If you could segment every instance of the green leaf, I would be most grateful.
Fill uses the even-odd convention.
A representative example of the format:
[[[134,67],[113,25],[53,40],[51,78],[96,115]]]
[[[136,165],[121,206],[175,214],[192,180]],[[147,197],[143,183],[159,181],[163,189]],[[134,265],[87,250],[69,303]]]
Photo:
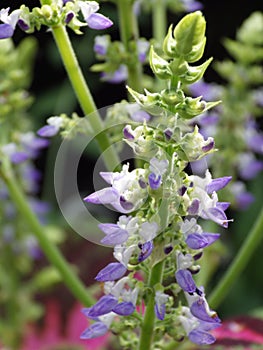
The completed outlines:
[[[169,62],[168,62],[162,58],[154,51],[153,46],[151,46],[149,57],[149,61],[151,68],[153,72],[158,78],[163,79],[169,79],[172,77],[172,73],[170,68],[169,66]]]
[[[201,12],[200,11],[196,11],[185,16],[177,25],[174,30],[174,36],[176,43],[176,50],[178,55],[183,57],[189,62],[194,62],[202,57],[206,40],[205,36],[206,22]]]
[[[193,67],[192,67],[188,65],[188,70],[186,74],[180,77],[181,82],[185,84],[192,84],[200,80],[203,76],[206,70],[213,59],[214,58],[210,58],[201,65]]]

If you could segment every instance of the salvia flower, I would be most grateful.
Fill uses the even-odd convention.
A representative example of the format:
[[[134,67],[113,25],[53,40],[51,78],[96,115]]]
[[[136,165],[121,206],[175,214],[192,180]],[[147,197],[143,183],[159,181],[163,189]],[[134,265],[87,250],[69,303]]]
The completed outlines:
[[[156,291],[155,296],[155,313],[156,317],[160,320],[164,320],[165,316],[166,307],[166,303],[168,300],[169,296],[166,294],[160,291]]]
[[[95,1],[86,1],[88,2],[81,1],[77,1],[83,16],[88,26],[93,29],[100,30],[106,29],[112,26],[113,22],[108,18],[101,14],[96,12],[99,10],[99,4]]]
[[[4,39],[12,37],[18,21],[20,16],[21,10],[15,10],[9,14],[10,7],[5,9],[1,9],[0,12],[0,21],[4,23],[0,24],[0,39]]]

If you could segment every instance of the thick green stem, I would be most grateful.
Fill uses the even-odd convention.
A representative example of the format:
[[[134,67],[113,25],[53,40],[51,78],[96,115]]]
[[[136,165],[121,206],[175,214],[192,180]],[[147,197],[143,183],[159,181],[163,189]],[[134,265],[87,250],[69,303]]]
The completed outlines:
[[[118,156],[112,147],[110,147],[110,142],[106,134],[102,133],[104,130],[103,122],[98,112],[94,101],[83,75],[77,60],[75,53],[73,49],[65,27],[64,26],[52,27],[52,32],[57,46],[63,62],[71,83],[84,114],[89,117],[89,121],[99,146],[102,151],[108,149],[107,156],[103,159],[108,170],[112,171],[119,163]]]
[[[149,285],[148,285],[151,290],[151,294],[148,301],[141,330],[140,341],[138,350],[150,350],[153,338],[154,327],[155,319],[155,313],[154,309],[155,303],[155,294],[153,288],[157,283],[162,283],[163,269],[164,262],[162,261],[153,266],[149,278]]]
[[[167,30],[167,18],[165,1],[163,0],[156,0],[153,2],[152,15],[153,36],[157,45],[161,47],[163,43],[164,38],[165,38]]]
[[[246,266],[248,262],[256,248],[258,248],[261,241],[263,237],[262,233],[263,229],[263,207],[258,218],[242,246],[237,255],[224,275],[217,286],[212,293],[209,299],[209,303],[212,308],[217,308],[219,304],[223,301],[229,291],[231,286],[240,275]]]
[[[57,247],[52,244],[47,237],[44,226],[43,228],[39,222],[36,216],[32,210],[12,171],[11,167],[7,167],[6,164],[2,164],[2,169],[0,170],[0,174],[9,191],[9,194],[14,204],[37,239],[41,248],[49,261],[59,272],[64,282],[75,297],[86,306],[91,306],[94,301],[82,283],[61,254]]]
[[[119,19],[120,33],[121,39],[123,43],[127,53],[131,53],[132,58],[127,66],[128,70],[128,80],[127,82],[128,86],[141,93],[143,89],[142,84],[142,66],[138,58],[137,45],[131,45],[132,41],[136,43],[139,37],[139,33],[138,28],[137,19],[133,11],[133,2],[130,0],[118,0],[117,3],[118,7]]]

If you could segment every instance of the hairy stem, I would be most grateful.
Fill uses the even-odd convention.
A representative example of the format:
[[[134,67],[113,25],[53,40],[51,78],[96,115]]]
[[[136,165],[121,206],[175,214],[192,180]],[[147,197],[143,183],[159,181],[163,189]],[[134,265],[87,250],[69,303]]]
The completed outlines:
[[[231,287],[236,280],[240,275],[246,266],[254,251],[258,248],[261,241],[263,237],[262,233],[263,227],[263,207],[257,219],[241,248],[235,258],[226,272],[223,276],[219,283],[212,293],[209,299],[209,303],[212,308],[217,308],[219,304],[223,301]]]
[[[116,152],[115,152],[113,147],[110,147],[110,142],[104,130],[103,122],[98,112],[92,96],[84,77],[67,33],[66,28],[61,26],[51,28],[58,49],[69,78],[78,100],[83,111],[86,116],[89,116],[89,121],[101,151],[108,149],[107,156],[103,159],[108,170],[111,171],[120,163]]]
[[[64,282],[75,297],[86,306],[91,306],[94,301],[83,284],[69,265],[55,245],[50,242],[46,234],[45,229],[39,222],[38,219],[32,210],[25,195],[24,194],[13,173],[11,167],[6,164],[2,164],[0,174],[9,191],[9,194],[14,204],[37,239],[41,248],[49,261],[59,272]]]
[[[155,299],[154,301],[155,294],[153,288],[156,284],[162,282],[163,268],[164,262],[162,261],[153,266],[149,278],[149,288],[151,288],[151,294],[148,301],[141,330],[140,341],[138,349],[141,350],[150,350],[153,338],[154,327],[155,319],[155,311],[154,313]]]
[[[137,46],[130,43],[136,43],[139,37],[139,33],[138,28],[137,19],[133,11],[133,2],[130,0],[118,0],[117,2],[119,17],[120,33],[121,39],[127,52],[131,54],[132,58],[127,66],[128,70],[128,80],[127,82],[128,86],[141,93],[143,89],[142,84],[142,66],[140,62],[138,57]]]

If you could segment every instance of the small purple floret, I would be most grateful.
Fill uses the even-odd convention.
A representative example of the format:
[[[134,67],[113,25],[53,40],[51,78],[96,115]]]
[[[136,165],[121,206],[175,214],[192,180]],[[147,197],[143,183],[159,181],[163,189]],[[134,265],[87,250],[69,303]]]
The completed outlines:
[[[118,304],[111,310],[114,312],[119,315],[123,316],[127,316],[132,314],[135,310],[135,307],[132,302],[122,302]]]
[[[141,262],[147,259],[150,255],[151,254],[154,247],[154,246],[152,241],[148,241],[143,244],[140,244],[139,248],[141,249],[141,252],[138,258],[138,261]]]
[[[192,315],[201,320],[210,323],[219,323],[221,322],[219,318],[215,312],[211,311],[208,312],[206,308],[206,303],[204,299],[200,297],[199,299],[192,303],[191,308],[190,308]]]
[[[0,24],[0,39],[4,39],[12,37],[14,33],[14,28],[10,25],[6,23],[2,23],[4,24]]]
[[[157,190],[161,185],[161,179],[162,181],[161,175],[156,176],[154,173],[150,173],[149,177],[148,178],[150,187],[154,190]]]
[[[232,177],[233,176],[228,176],[224,177],[218,178],[212,180],[206,187],[206,190],[208,194],[210,194],[214,192],[216,192],[220,190],[226,186],[227,186],[230,181],[231,181]]]
[[[191,272],[185,269],[180,269],[182,270],[178,270],[175,275],[176,279],[177,282],[182,289],[186,292],[190,293],[194,293],[196,289],[196,285],[192,277],[192,276]]]
[[[106,29],[112,26],[113,24],[113,23],[110,19],[99,13],[92,13],[89,17],[85,19],[89,27],[93,29],[100,30]]]
[[[215,342],[216,340],[216,338],[211,334],[202,330],[194,329],[188,335],[189,340],[194,343],[200,345],[209,345]]]
[[[46,125],[44,126],[37,131],[37,134],[42,137],[50,137],[54,136],[58,133],[59,129],[59,128],[53,125]]]
[[[125,266],[123,264],[116,262],[112,263],[110,263],[104,268],[99,272],[95,278],[96,280],[101,282],[112,281],[116,280],[120,278],[125,274],[127,270]]]
[[[88,328],[81,334],[80,339],[89,339],[96,338],[102,336],[106,334],[108,330],[107,326],[102,322],[97,322],[93,324]]]

